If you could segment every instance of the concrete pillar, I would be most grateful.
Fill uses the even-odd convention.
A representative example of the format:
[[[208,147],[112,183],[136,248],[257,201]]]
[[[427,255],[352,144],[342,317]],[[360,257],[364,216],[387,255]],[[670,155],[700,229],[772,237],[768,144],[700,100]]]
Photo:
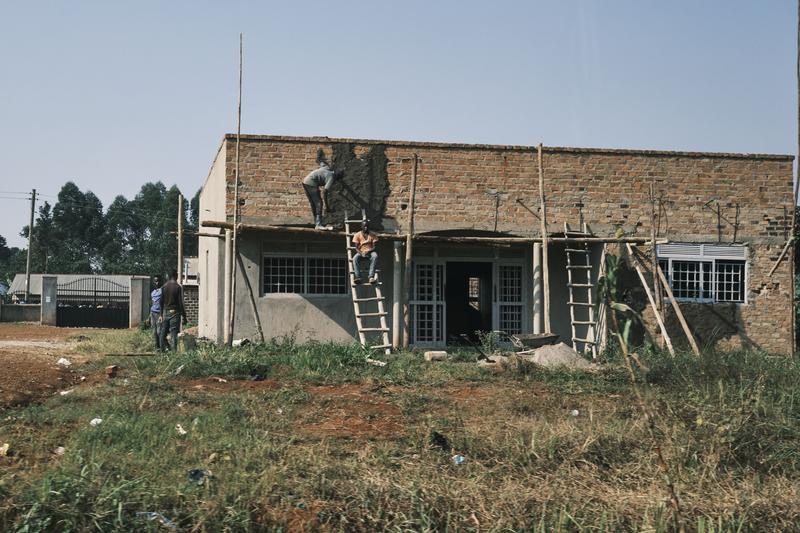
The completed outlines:
[[[402,269],[403,261],[403,244],[399,241],[395,241],[393,252],[393,291],[392,314],[392,344],[395,349],[400,348],[402,341],[402,315],[403,283]]]
[[[40,323],[43,325],[57,326],[57,276],[49,275],[42,275]]]
[[[543,294],[542,289],[542,247],[541,243],[534,243],[533,248],[533,259],[532,268],[533,272],[532,281],[532,311],[533,333],[538,334],[542,333]]]
[[[142,322],[147,320],[149,312],[150,278],[142,276],[134,276],[130,278],[129,297],[129,328],[137,328]]]
[[[226,346],[229,342],[228,336],[229,329],[231,294],[231,275],[233,268],[232,235],[232,230],[226,229],[225,234],[224,261],[224,278],[223,309],[222,316],[218,318],[221,321],[223,334],[222,338]]]

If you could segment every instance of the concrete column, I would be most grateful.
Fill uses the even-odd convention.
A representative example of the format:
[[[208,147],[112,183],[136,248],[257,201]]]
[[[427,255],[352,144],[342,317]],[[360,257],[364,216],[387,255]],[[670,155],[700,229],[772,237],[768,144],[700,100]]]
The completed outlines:
[[[401,242],[395,240],[393,252],[393,291],[392,314],[392,344],[395,349],[400,348],[402,341],[402,315],[403,283],[402,269],[403,263],[403,246]]]
[[[228,337],[230,314],[231,277],[233,266],[232,237],[232,230],[226,228],[225,233],[224,262],[223,307],[222,317],[218,317],[222,324],[222,329],[223,333],[222,338],[223,342],[227,345],[229,341]]]
[[[543,303],[542,280],[542,247],[541,243],[534,243],[533,247],[532,278],[532,311],[533,333],[538,334],[542,333],[542,313]]]
[[[47,275],[42,276],[40,323],[43,325],[57,326],[57,276]]]
[[[149,295],[150,277],[134,276],[130,278],[129,296],[130,294],[129,307],[129,328],[137,328],[147,318],[149,309]]]

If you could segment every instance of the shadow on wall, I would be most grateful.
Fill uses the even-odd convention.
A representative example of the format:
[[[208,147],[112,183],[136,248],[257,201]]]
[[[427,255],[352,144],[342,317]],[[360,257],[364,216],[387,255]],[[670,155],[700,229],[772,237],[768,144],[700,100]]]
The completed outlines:
[[[354,144],[342,143],[333,145],[332,159],[329,163],[334,169],[343,171],[344,177],[335,184],[330,199],[332,213],[325,217],[333,223],[341,223],[347,211],[351,219],[361,218],[361,209],[365,211],[373,229],[383,230],[383,221],[386,211],[387,199],[390,193],[390,187],[387,169],[388,160],[385,154],[385,145],[373,145],[363,156],[356,156]],[[326,160],[324,152],[321,150],[317,157],[322,161]]]
[[[739,306],[734,303],[719,304],[680,303],[681,310],[698,344],[701,349],[720,349],[759,348],[758,344],[752,341],[738,324],[741,324]],[[675,312],[671,305],[667,303],[665,307],[665,324],[676,348],[689,349],[688,342]]]

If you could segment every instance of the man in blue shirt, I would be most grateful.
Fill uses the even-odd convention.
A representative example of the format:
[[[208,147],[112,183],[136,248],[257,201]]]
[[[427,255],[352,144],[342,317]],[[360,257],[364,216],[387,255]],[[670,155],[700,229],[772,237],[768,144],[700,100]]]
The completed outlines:
[[[320,167],[307,175],[303,180],[303,186],[309,201],[314,219],[316,229],[320,230],[333,229],[323,224],[323,212],[328,213],[331,211],[328,199],[328,194],[335,180],[342,178],[342,171],[334,171],[324,162],[320,162]]]
[[[161,348],[161,337],[160,333],[161,319],[161,296],[162,292],[160,276],[156,276],[154,279],[155,283],[155,288],[151,293],[150,323],[153,333],[155,345],[155,349],[160,352]]]

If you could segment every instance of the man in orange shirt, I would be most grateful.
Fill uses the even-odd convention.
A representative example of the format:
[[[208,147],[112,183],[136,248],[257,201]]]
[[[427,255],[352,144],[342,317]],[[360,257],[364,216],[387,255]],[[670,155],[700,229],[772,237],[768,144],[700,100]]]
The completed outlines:
[[[357,251],[353,259],[353,263],[355,278],[355,283],[361,283],[361,261],[365,259],[369,259],[369,283],[375,283],[376,279],[375,271],[378,257],[375,247],[379,239],[374,235],[369,232],[368,223],[365,219],[362,226],[362,230],[354,235],[352,241]]]

